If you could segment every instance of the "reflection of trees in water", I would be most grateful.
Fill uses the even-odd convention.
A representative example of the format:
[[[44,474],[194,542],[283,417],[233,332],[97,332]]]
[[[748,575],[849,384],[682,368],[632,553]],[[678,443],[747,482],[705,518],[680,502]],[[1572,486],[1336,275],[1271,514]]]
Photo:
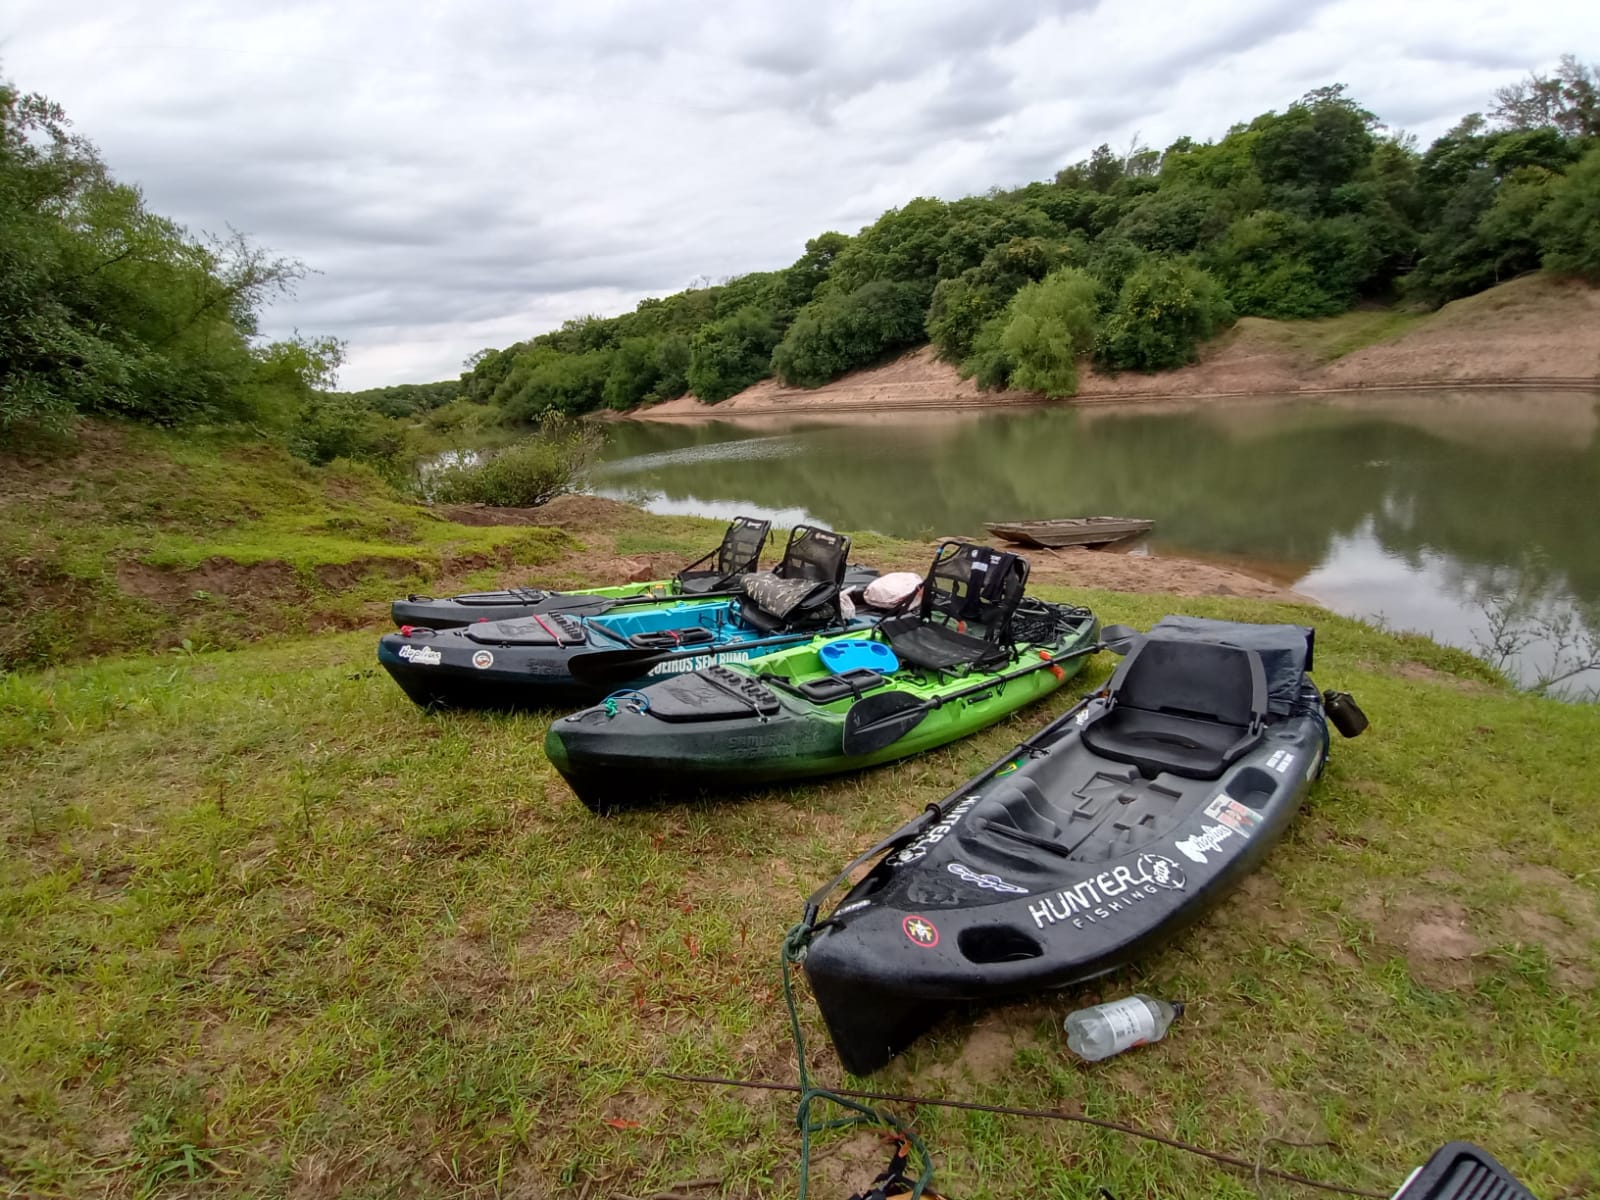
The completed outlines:
[[[1591,513],[1600,488],[1600,445],[1494,444],[1441,437],[1403,422],[1366,414],[1287,409],[1281,422],[1241,437],[1195,411],[1085,421],[1073,410],[987,415],[959,425],[919,427],[908,413],[905,427],[823,428],[794,432],[793,451],[780,457],[673,465],[627,475],[624,486],[648,486],[676,499],[750,499],[770,507],[802,508],[843,529],[873,529],[906,537],[980,531],[985,520],[1108,513],[1153,517],[1161,542],[1198,553],[1314,564],[1326,558],[1333,536],[1348,536],[1368,521],[1383,547],[1417,567],[1429,551],[1456,561],[1465,576],[1519,562],[1533,548],[1584,604],[1600,603],[1600,526]],[[662,426],[639,423],[614,427],[612,458],[747,436],[727,425]]]

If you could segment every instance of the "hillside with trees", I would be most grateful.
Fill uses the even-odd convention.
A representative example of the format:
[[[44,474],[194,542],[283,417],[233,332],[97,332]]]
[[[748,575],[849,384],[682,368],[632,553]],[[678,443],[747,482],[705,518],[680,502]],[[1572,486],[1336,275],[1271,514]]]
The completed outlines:
[[[925,341],[983,388],[1014,387],[1056,396],[1073,394],[1081,356],[1108,370],[1159,371],[1193,361],[1198,346],[1243,315],[1287,319],[1331,316],[1374,301],[1432,308],[1539,268],[1600,280],[1600,80],[1595,69],[1568,56],[1556,70],[1500,89],[1488,114],[1469,114],[1427,148],[1385,127],[1340,85],[1314,90],[1281,112],[1265,112],[1210,143],[1181,138],[1160,152],[1140,145],[1118,154],[1105,144],[1047,181],[955,200],[916,198],[855,234],[820,233],[791,266],[643,301],[632,314],[577,317],[551,333],[475,356],[460,383],[465,402],[496,405],[511,421],[649,404],[691,392],[713,404],[770,375],[791,386],[814,387]]]
[[[978,386],[1071,396],[1086,355],[1100,371],[1159,371],[1194,361],[1198,347],[1243,316],[1314,319],[1375,303],[1435,307],[1537,268],[1600,280],[1600,76],[1570,56],[1555,71],[1500,89],[1488,114],[1470,114],[1426,149],[1388,128],[1337,85],[1235,126],[1214,143],[1181,138],[1164,149],[1101,147],[1048,180],[956,200],[916,197],[855,234],[819,233],[791,265],[643,301],[622,316],[582,316],[527,341],[473,355],[459,380],[348,392],[330,391],[344,348],[333,338],[299,337],[269,343],[258,335],[262,308],[290,290],[305,268],[236,236],[199,236],[148,210],[137,187],[118,181],[52,102],[0,84],[0,441],[95,414],[171,426],[197,423],[255,426],[312,463],[359,458],[389,470],[417,451],[417,431],[442,437],[495,425],[534,426],[603,408],[623,411],[691,393],[714,404],[769,376],[810,389],[925,342]]]

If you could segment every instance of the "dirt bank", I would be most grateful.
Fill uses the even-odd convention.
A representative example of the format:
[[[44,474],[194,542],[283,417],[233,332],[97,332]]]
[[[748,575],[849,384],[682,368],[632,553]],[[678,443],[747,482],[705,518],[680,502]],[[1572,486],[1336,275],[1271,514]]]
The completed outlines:
[[[1423,315],[1363,311],[1318,321],[1281,322],[1249,317],[1203,349],[1199,364],[1154,375],[1084,371],[1076,404],[1446,386],[1529,385],[1600,388],[1600,289],[1534,274]],[[732,419],[782,413],[840,413],[932,408],[980,408],[1042,402],[1040,395],[1013,391],[984,393],[923,347],[883,366],[854,372],[818,389],[787,388],[770,378],[713,407],[688,396],[633,414],[640,419]]]

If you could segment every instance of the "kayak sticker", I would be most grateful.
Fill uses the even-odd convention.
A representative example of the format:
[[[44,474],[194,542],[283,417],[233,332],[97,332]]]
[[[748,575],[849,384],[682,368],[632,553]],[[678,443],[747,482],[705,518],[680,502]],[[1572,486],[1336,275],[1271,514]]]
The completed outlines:
[[[922,858],[957,826],[960,820],[980,799],[980,795],[972,795],[961,800],[942,819],[920,835],[888,861],[897,865],[907,865]]]
[[[1182,890],[1187,886],[1183,868],[1163,854],[1140,854],[1131,867],[1120,865],[1096,875],[1029,906],[1029,912],[1040,929],[1065,921],[1079,929],[1109,919],[1164,890]]]
[[[406,660],[415,665],[439,665],[442,660],[441,652],[437,648],[423,646],[405,645],[400,648],[398,655],[401,659]]]
[[[996,772],[996,777],[1003,777],[1017,770],[1024,763],[1024,758],[1019,758],[1008,763]]]
[[[940,939],[938,930],[931,922],[919,915],[911,914],[902,919],[902,929],[909,940],[922,948],[932,948],[938,945]]]
[[[491,651],[484,649],[480,649],[473,654],[471,661],[474,667],[481,670],[486,669],[492,666],[494,662],[494,657]]]
[[[650,676],[667,675],[692,672],[722,663],[731,662],[745,663],[751,659],[748,651],[731,651],[727,653],[696,655],[687,658],[672,660],[662,663],[645,673]]]
[[[1265,765],[1279,774],[1286,774],[1293,760],[1293,752],[1281,749],[1274,752],[1268,759]]]
[[[1204,810],[1205,815],[1215,819],[1242,836],[1249,837],[1262,822],[1262,815],[1254,809],[1235,800],[1225,792],[1210,800]]]
[[[1007,894],[1028,895],[1028,889],[1005,881],[1000,877],[991,873],[979,873],[962,863],[954,862],[947,865],[947,871],[966,882],[979,888]]]
[[[1234,835],[1234,831],[1225,825],[1203,825],[1201,832],[1175,842],[1175,848],[1187,858],[1202,865],[1208,862],[1207,855],[1220,849],[1222,843]]]
[[[840,907],[832,914],[832,917],[837,917],[869,907],[872,901],[868,900],[859,900]]]

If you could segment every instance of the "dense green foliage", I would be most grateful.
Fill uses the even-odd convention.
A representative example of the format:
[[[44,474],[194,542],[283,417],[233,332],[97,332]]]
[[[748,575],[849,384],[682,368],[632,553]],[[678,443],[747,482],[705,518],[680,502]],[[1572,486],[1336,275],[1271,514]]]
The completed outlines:
[[[1196,360],[1198,346],[1232,322],[1234,314],[1218,282],[1205,272],[1182,260],[1152,259],[1130,275],[1122,285],[1115,308],[1108,315],[1096,345],[1096,358],[1110,368],[1155,371],[1173,368]]]
[[[501,506],[538,506],[574,488],[581,472],[600,450],[601,435],[592,424],[573,422],[552,414],[541,421],[539,434],[474,459],[456,462],[441,468],[425,484],[431,499],[452,503],[474,503]]]
[[[255,339],[257,313],[264,302],[287,289],[302,272],[298,263],[271,257],[238,234],[226,239],[194,237],[174,223],[147,210],[138,189],[113,180],[91,144],[71,133],[61,108],[0,81],[0,437],[28,427],[62,427],[77,413],[101,413],[170,425],[194,419],[274,422],[285,418],[311,387],[323,385],[340,357],[337,343],[298,341],[263,347]]]
[[[1194,360],[1199,344],[1238,314],[1286,319],[1333,316],[1364,302],[1406,301],[1434,306],[1541,266],[1600,278],[1599,103],[1594,70],[1567,57],[1550,77],[1535,75],[1499,91],[1489,117],[1473,114],[1425,150],[1390,132],[1339,87],[1316,89],[1281,112],[1264,113],[1209,144],[1182,137],[1162,152],[1139,146],[1122,155],[1103,145],[1048,181],[949,202],[924,196],[888,212],[854,237],[825,232],[789,267],[643,302],[635,312],[610,319],[588,318],[506,350],[484,352],[463,378],[464,395],[500,403],[519,420],[548,409],[629,408],[692,391],[717,402],[771,372],[790,385],[815,386],[929,338],[938,354],[986,387],[1013,386],[1064,396],[1076,389],[1077,363],[1064,361],[1068,344],[1112,369],[1160,370]],[[1077,268],[1069,321],[1062,285],[1035,291],[1015,309],[1013,299],[1063,267]],[[1083,315],[1092,282],[1095,312]]]
[[[963,374],[976,377],[982,387],[1010,386],[1055,397],[1071,396],[1077,389],[1077,359],[1090,350],[1095,342],[1099,286],[1093,278],[1079,268],[1064,267],[1018,290],[1000,313],[985,323],[974,342],[974,349],[962,366]]]
[[[1282,318],[1330,317],[1363,302],[1440,304],[1538,267],[1600,278],[1600,93],[1595,70],[1567,57],[1556,70],[1501,89],[1488,115],[1470,114],[1426,149],[1390,132],[1338,86],[1316,89],[1286,108],[1235,126],[1214,143],[1181,138],[1162,151],[1136,146],[1121,155],[1104,145],[1048,180],[951,201],[922,197],[890,211],[855,235],[820,233],[791,265],[643,301],[630,314],[579,317],[528,341],[474,354],[459,380],[324,397],[343,348],[327,339],[260,345],[255,322],[262,303],[288,288],[303,270],[244,241],[197,238],[145,208],[138,190],[112,180],[89,143],[69,133],[63,113],[43,98],[0,87],[0,434],[23,425],[61,425],[78,411],[161,422],[244,420],[278,428],[313,462],[348,455],[390,462],[410,425],[441,433],[661,402],[691,391],[714,403],[775,372],[788,384],[815,386],[923,340],[985,387],[1010,384],[1068,395],[1077,374],[1061,355],[1090,344],[1103,366],[1156,371],[1185,361],[1234,314]],[[1069,321],[1061,284],[1012,300],[1063,267],[1077,268]],[[1095,297],[1092,332],[1082,323],[1088,281]]]

